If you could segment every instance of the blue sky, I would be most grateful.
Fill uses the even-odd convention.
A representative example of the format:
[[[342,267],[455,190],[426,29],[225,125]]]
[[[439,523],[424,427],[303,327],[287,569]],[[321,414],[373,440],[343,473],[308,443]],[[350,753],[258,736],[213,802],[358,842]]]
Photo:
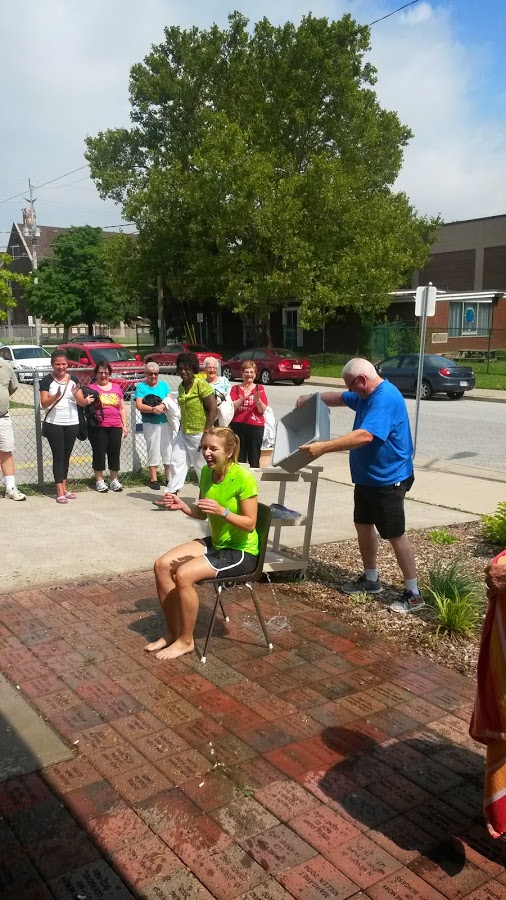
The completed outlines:
[[[3,140],[0,146],[0,201],[26,189],[29,175],[36,185],[84,164],[84,136],[104,129],[128,124],[128,74],[131,65],[144,57],[152,44],[162,42],[164,25],[208,27],[214,20],[224,25],[228,11],[239,7],[253,22],[265,16],[277,23],[308,13],[336,19],[347,11],[364,24],[399,7],[403,0],[313,0],[310,5],[294,0],[234,2],[230,5],[214,0],[87,0],[86,4],[75,0],[20,0],[2,10],[3,33],[9,35],[0,58],[0,81],[6,101],[3,110]],[[448,220],[506,213],[506,180],[503,173],[506,154],[506,91],[504,75],[504,38],[506,34],[506,1],[496,0],[420,0],[414,6],[372,27],[371,59],[379,70],[377,92],[383,106],[396,110],[415,135],[408,149],[397,187],[407,192],[418,211],[429,214],[440,214]],[[120,208],[99,198],[85,170],[37,192],[38,223],[65,226],[72,224],[115,225],[122,221]],[[5,245],[12,219],[20,220],[23,199],[0,204],[0,248]],[[31,29],[19,27],[30,19]]]

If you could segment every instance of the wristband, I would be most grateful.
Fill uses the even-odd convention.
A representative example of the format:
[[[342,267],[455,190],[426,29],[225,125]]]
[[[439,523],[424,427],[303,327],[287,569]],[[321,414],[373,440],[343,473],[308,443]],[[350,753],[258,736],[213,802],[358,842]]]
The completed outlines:
[[[225,518],[229,515],[230,511],[229,508],[225,508],[225,510],[223,514],[222,515],[223,518]]]

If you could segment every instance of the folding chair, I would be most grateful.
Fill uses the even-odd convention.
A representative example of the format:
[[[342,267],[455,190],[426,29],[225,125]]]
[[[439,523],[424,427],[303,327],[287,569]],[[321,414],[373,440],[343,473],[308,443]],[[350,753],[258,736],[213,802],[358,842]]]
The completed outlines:
[[[262,576],[271,519],[271,508],[259,502],[256,529],[258,534],[259,550],[257,565],[255,571],[252,573],[231,579],[229,575],[199,581],[197,585],[213,584],[216,596],[210,623],[202,653],[200,658],[202,663],[206,662],[208,646],[214,626],[218,606],[219,604],[226,622],[230,619],[226,614],[222,602],[222,592],[224,583],[231,585],[243,584],[250,590],[257,615],[269,650],[273,650],[273,645],[270,641],[265,622],[259,604],[257,594],[253,587],[254,583],[260,581]]]

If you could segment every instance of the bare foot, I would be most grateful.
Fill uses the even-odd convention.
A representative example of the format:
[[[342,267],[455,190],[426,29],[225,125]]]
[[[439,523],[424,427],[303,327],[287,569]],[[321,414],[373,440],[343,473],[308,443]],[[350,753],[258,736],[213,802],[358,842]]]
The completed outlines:
[[[178,639],[170,645],[156,653],[156,659],[164,661],[174,659],[191,652],[194,650],[194,643],[193,641],[189,644]]]
[[[145,651],[150,652],[156,652],[168,647],[172,642],[173,639],[168,635],[166,635],[154,642],[150,643],[144,647]]]

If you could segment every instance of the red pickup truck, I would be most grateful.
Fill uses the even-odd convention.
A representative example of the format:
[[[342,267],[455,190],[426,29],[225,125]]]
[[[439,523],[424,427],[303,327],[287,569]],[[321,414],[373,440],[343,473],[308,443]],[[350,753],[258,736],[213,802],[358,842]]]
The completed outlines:
[[[63,349],[67,352],[69,369],[76,368],[80,369],[78,375],[83,377],[83,382],[90,381],[96,363],[102,360],[109,362],[112,370],[112,380],[120,386],[124,393],[126,399],[130,399],[137,383],[143,379],[145,370],[139,355],[133,353],[126,347],[120,344],[107,342],[89,342],[77,343],[73,342],[59,345],[59,349]]]

